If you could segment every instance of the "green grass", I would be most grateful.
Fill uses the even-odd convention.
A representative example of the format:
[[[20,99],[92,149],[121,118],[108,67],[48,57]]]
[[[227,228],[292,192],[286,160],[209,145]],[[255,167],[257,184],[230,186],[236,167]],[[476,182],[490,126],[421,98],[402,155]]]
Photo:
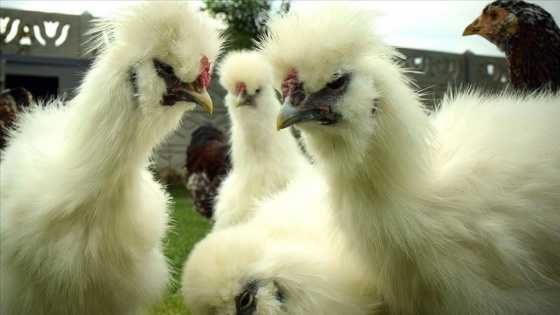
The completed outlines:
[[[147,314],[149,315],[190,315],[183,302],[180,292],[180,279],[182,267],[189,253],[195,244],[207,234],[211,227],[211,222],[199,214],[194,210],[189,193],[184,189],[175,189],[170,191],[174,200],[174,205],[171,213],[172,223],[172,228],[167,234],[165,252],[173,269],[173,283],[170,288],[163,301]]]

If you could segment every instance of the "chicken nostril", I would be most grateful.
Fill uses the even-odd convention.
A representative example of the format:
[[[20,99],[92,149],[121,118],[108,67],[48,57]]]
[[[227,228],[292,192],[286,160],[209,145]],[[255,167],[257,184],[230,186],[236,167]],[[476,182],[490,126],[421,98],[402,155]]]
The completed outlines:
[[[296,92],[291,95],[288,95],[290,102],[292,106],[296,107],[300,106],[303,102],[305,98],[305,97],[304,93],[298,92]]]

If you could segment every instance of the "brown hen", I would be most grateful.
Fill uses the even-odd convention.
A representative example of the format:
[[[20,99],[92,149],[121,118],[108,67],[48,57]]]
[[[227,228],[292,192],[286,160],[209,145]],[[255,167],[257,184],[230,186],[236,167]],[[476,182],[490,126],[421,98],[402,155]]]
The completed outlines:
[[[478,34],[497,46],[506,56],[509,67],[509,83],[517,90],[528,92],[550,89],[557,92],[560,87],[560,30],[551,14],[539,6],[519,0],[498,0],[487,5],[480,16],[464,30],[463,36]]]

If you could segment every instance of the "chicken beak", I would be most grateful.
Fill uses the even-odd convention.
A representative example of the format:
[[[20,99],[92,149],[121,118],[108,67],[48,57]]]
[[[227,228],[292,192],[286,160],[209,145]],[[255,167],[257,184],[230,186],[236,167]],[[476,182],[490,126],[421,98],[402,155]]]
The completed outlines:
[[[291,105],[288,96],[284,101],[277,117],[277,130],[283,129],[297,122],[296,120],[300,112],[298,108]]]
[[[172,90],[172,92],[177,94],[181,99],[188,102],[192,102],[198,105],[211,114],[213,111],[213,104],[212,100],[205,87],[201,87],[193,88],[191,84],[184,86],[183,85],[174,87]]]
[[[194,91],[189,91],[188,93],[194,98],[194,102],[208,112],[211,113],[213,112],[213,104],[212,100],[205,87],[203,87],[200,92]]]
[[[476,20],[466,27],[462,35],[462,36],[466,36],[471,35],[480,34],[480,28],[478,25],[479,19],[476,19]]]
[[[242,91],[237,94],[237,97],[235,101],[235,107],[237,108],[241,106],[245,103],[247,94],[244,92]]]
[[[315,107],[302,105],[298,106],[293,106],[290,101],[290,97],[286,97],[282,105],[279,113],[277,117],[277,130],[283,129],[300,122],[311,121],[320,121],[325,113],[325,111]]]

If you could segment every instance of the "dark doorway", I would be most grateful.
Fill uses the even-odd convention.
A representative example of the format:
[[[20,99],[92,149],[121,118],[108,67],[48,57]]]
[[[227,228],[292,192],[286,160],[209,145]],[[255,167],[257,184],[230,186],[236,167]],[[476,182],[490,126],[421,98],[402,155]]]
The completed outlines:
[[[57,97],[58,93],[59,81],[58,77],[34,76],[16,75],[12,75],[6,74],[6,88],[22,87],[26,89],[31,92],[35,100],[48,100],[54,97]]]

